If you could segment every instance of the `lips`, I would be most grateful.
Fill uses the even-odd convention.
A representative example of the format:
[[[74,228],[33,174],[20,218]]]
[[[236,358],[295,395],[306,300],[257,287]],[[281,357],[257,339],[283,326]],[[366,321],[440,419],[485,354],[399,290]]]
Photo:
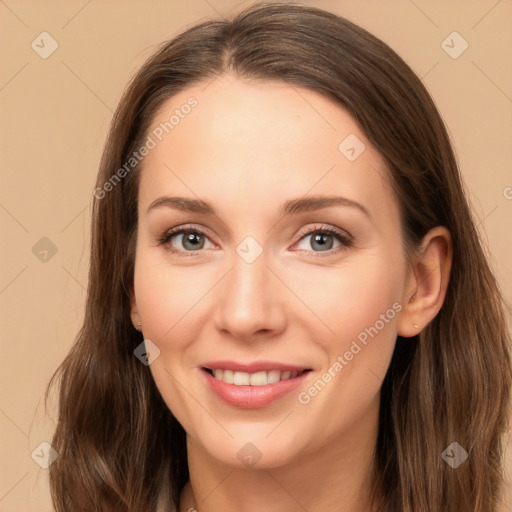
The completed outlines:
[[[312,369],[295,365],[264,361],[249,363],[240,363],[229,361],[212,361],[204,364],[201,368],[201,372],[208,388],[223,402],[239,408],[254,408],[263,407],[279,399],[290,392],[301,384],[311,371]]]
[[[292,372],[295,371],[302,371],[311,369],[305,366],[295,365],[286,363],[282,363],[270,361],[257,361],[249,363],[244,363],[225,360],[221,360],[217,361],[213,361],[205,362],[202,366],[207,369],[214,370],[212,369],[230,370],[234,372],[256,373],[262,371],[267,371],[278,370],[283,372],[288,371]]]

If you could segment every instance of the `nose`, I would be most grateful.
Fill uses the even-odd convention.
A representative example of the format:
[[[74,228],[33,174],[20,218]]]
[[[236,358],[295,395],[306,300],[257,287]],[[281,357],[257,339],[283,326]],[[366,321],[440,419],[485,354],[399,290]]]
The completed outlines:
[[[285,288],[283,284],[267,266],[267,261],[264,251],[254,262],[248,263],[235,252],[232,267],[222,281],[222,285],[217,288],[216,307],[214,316],[217,329],[224,334],[228,333],[237,340],[253,341],[257,339],[274,337],[285,329],[286,319],[284,303],[285,297]]]

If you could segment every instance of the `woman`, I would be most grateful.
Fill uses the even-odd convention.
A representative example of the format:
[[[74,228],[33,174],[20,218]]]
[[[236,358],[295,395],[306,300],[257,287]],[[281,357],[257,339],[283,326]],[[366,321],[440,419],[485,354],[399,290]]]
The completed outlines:
[[[502,299],[479,242],[445,127],[427,91],[413,72],[387,45],[345,19],[315,8],[282,3],[251,7],[231,21],[203,22],[165,43],[132,80],[115,114],[94,193],[91,263],[85,321],[73,349],[56,373],[61,383],[59,420],[52,444],[60,457],[50,466],[50,484],[56,511],[233,511],[390,511],[496,512],[502,487],[502,456],[512,378],[510,352]]]

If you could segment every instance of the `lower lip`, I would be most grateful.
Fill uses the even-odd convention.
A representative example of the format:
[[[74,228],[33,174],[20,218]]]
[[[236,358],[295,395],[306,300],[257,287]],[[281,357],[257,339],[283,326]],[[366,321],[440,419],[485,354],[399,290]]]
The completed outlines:
[[[311,372],[307,371],[296,377],[291,379],[284,380],[274,383],[261,386],[239,385],[229,384],[216,378],[202,368],[201,372],[204,376],[209,387],[223,402],[235,407],[249,409],[260,408],[268,405],[274,402],[288,394],[297,388]]]

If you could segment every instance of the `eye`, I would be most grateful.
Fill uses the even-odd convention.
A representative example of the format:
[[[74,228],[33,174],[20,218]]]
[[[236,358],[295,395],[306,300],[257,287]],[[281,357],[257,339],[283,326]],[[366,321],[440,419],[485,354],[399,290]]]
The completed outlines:
[[[340,230],[326,226],[317,227],[316,224],[313,229],[305,229],[299,234],[300,238],[298,248],[302,251],[317,253],[312,255],[316,257],[330,256],[345,250],[354,245],[353,238],[349,235]],[[338,242],[338,246],[333,248],[336,242]],[[325,254],[317,254],[319,253],[327,253]]]
[[[172,253],[177,253],[186,256],[196,256],[194,252],[199,253],[201,250],[210,247],[205,247],[205,240],[211,243],[208,238],[205,232],[196,227],[183,226],[179,227],[173,228],[165,232],[158,240],[159,245],[165,245],[168,250]],[[173,239],[176,239],[176,245],[180,245],[183,249],[179,247],[177,248],[173,242]]]
[[[331,256],[345,250],[354,245],[353,237],[338,229],[327,226],[322,226],[318,227],[315,225],[313,229],[305,229],[301,231],[299,235],[298,250],[310,253],[314,257],[318,257]],[[199,256],[202,249],[210,248],[214,246],[204,231],[198,227],[194,227],[189,225],[173,228],[165,232],[158,240],[158,244],[163,246],[172,253],[187,256]],[[205,241],[212,245],[205,247]],[[338,243],[338,247],[333,247],[336,241]],[[312,237],[309,242],[306,241],[308,237]],[[179,245],[182,247],[175,247]]]

